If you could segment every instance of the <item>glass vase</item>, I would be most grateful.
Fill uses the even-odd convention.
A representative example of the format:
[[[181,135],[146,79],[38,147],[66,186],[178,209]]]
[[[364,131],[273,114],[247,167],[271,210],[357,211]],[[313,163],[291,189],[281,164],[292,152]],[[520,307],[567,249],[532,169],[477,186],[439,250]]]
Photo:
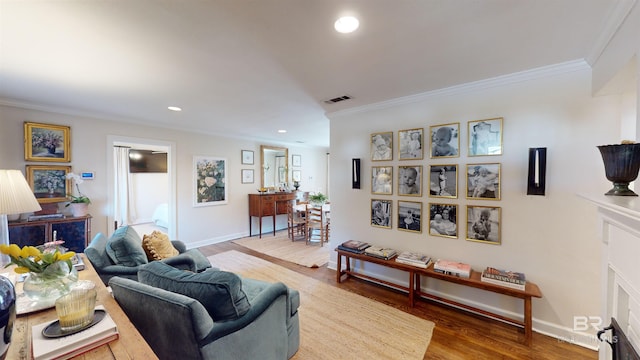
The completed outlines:
[[[24,282],[23,287],[24,293],[31,299],[37,301],[55,301],[57,298],[70,292],[72,285],[78,281],[78,275],[77,271],[74,267],[70,267],[66,262],[57,262],[47,267],[42,273],[30,272]]]

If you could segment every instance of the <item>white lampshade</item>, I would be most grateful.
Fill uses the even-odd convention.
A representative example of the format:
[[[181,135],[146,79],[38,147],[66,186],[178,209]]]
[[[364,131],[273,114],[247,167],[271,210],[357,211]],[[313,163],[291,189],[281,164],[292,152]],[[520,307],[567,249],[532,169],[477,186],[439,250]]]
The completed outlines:
[[[20,170],[4,170],[0,169],[0,214],[7,215],[38,211],[42,209],[34,195],[33,191],[30,187],[25,178]]]

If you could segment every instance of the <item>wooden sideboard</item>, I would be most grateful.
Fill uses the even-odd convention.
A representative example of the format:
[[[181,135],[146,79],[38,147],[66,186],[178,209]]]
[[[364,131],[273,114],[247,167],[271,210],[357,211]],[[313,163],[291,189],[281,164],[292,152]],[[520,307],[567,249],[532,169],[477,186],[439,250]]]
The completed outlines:
[[[262,218],[268,216],[272,217],[273,221],[273,233],[275,236],[276,228],[276,215],[287,214],[287,202],[295,201],[297,196],[296,193],[290,192],[292,193],[277,193],[255,194],[249,194],[249,236],[252,236],[252,217],[258,217],[259,221],[259,233],[260,239],[262,234]]]
[[[91,233],[91,215],[86,216],[30,221],[22,221],[8,222],[10,242],[22,247],[27,245],[32,246],[36,246],[53,240],[53,233],[56,232],[56,238],[65,242],[63,246],[77,253],[83,253],[85,248],[88,244]]]

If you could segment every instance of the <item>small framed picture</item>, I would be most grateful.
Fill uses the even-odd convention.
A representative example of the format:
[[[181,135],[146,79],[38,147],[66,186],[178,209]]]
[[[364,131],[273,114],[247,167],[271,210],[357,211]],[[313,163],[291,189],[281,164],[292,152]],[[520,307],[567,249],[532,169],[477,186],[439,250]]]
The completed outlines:
[[[372,166],[371,194],[392,195],[393,181],[393,166]]]
[[[24,122],[24,132],[25,140],[24,145],[25,161],[55,162],[71,162],[70,145],[70,126],[53,125],[29,122]]]
[[[481,164],[467,164],[466,169],[466,197],[469,199],[496,200],[500,200],[501,196],[500,187],[500,175],[501,165],[498,163],[485,163]]]
[[[451,238],[458,238],[457,222],[458,224],[457,212],[458,206],[452,204],[430,203],[429,206],[429,220],[430,218],[429,232],[431,235]]]
[[[249,165],[253,165],[254,163],[254,151],[248,150],[242,150],[241,152],[242,164]]]
[[[384,228],[391,229],[392,217],[392,200],[372,199],[371,202],[371,225],[375,227],[379,227]]]
[[[406,196],[422,196],[422,165],[412,166],[398,166],[398,194]]]
[[[252,169],[243,169],[241,170],[242,176],[242,183],[245,184],[253,184],[254,182],[254,170]]]
[[[475,206],[467,205],[467,232],[466,239],[472,241],[483,242],[493,244],[501,244],[501,207]]]
[[[424,128],[415,128],[417,129],[401,130],[398,132],[399,154],[399,160],[414,160],[423,159],[423,143],[424,135],[423,137]]]
[[[371,161],[384,161],[393,159],[393,132],[384,132],[382,133],[373,133],[371,136]]]
[[[227,172],[227,159],[210,156],[193,156],[193,180],[194,184],[193,193],[193,206],[197,207],[228,204]]]
[[[468,124],[468,152],[469,156],[481,156],[502,155],[503,149],[502,134],[503,118],[494,118],[485,120],[469,121]]]
[[[301,181],[301,170],[292,170],[292,180],[295,181]]]
[[[457,176],[458,166],[455,164],[448,164],[444,165],[429,165],[429,197],[453,198],[457,198],[457,182],[458,174]]]
[[[301,167],[301,155],[294,155],[296,154],[292,155],[292,166],[297,167]]]
[[[26,179],[33,191],[36,198],[39,203],[53,203],[62,202],[67,200],[67,194],[71,193],[70,182],[66,177],[71,170],[70,166],[29,165],[28,165],[26,167]]]
[[[420,233],[422,232],[421,222],[422,202],[398,201],[398,230]]]
[[[430,126],[430,158],[459,157],[460,140],[459,139],[459,123],[451,123],[446,124]]]

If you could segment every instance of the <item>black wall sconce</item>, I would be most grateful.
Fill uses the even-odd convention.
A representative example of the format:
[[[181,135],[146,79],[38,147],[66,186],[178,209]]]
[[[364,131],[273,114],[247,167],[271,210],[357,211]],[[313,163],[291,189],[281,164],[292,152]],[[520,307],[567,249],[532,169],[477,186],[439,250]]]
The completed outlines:
[[[547,148],[529,148],[528,184],[527,189],[527,195],[545,195],[546,175],[546,168]]]
[[[360,189],[361,178],[360,173],[360,165],[361,159],[357,158],[353,158],[355,159],[352,159],[352,188],[355,189]]]

